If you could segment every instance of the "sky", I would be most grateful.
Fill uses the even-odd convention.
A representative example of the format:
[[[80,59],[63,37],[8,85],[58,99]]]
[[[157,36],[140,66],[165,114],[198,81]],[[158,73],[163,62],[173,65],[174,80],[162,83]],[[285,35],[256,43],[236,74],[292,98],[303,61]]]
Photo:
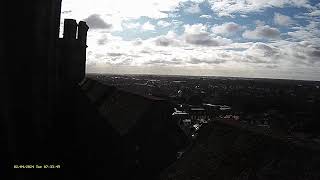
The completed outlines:
[[[68,18],[85,21],[89,25],[86,69],[87,73],[143,74],[187,75],[198,76],[224,76],[258,78],[296,79],[311,80],[320,80],[320,0],[314,0],[115,0],[62,0],[61,29],[63,28],[63,19]]]

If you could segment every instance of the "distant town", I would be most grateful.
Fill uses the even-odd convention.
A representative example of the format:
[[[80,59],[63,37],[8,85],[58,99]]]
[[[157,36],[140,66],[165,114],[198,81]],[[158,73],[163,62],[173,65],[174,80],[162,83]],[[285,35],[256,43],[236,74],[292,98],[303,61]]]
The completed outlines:
[[[210,121],[216,120],[220,120],[243,126],[266,133],[270,132],[281,136],[285,136],[288,140],[297,141],[311,141],[315,143],[320,142],[320,134],[318,130],[320,127],[319,117],[320,101],[320,82],[314,81],[283,80],[269,79],[259,79],[216,77],[198,77],[176,76],[136,75],[128,75],[88,74],[87,76],[103,83],[111,85],[123,90],[146,96],[162,98],[167,100],[173,105],[174,109],[173,118],[188,136],[192,139],[196,138],[198,129]]]

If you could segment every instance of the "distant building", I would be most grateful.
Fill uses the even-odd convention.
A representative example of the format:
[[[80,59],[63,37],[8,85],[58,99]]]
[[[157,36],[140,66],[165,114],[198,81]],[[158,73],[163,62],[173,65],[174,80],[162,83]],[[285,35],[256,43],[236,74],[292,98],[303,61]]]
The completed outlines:
[[[201,107],[190,107],[189,111],[190,115],[192,121],[198,121],[200,119],[207,119],[207,114],[205,109]]]
[[[189,136],[191,132],[190,133],[190,129],[192,126],[192,121],[191,121],[189,113],[180,111],[177,111],[173,113],[172,116],[173,121],[182,129],[187,136]]]
[[[203,104],[203,106],[205,109],[207,113],[208,119],[209,120],[213,120],[219,113],[220,107],[219,105],[209,104]]]

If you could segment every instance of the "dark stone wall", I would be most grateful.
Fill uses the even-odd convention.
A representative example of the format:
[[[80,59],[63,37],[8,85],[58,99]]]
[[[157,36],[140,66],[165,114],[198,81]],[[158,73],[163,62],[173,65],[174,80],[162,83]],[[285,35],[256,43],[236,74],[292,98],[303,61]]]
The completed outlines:
[[[67,84],[76,84],[82,81],[85,76],[86,51],[86,46],[81,44],[78,40],[59,39],[58,42],[59,45],[57,50],[57,54],[59,58],[59,78],[62,86],[65,86]]]
[[[0,179],[78,179],[82,178],[89,179],[104,179],[116,176],[120,179],[127,175],[118,173],[123,167],[120,152],[119,137],[100,115],[80,89],[78,84],[85,75],[86,43],[86,32],[88,28],[83,21],[81,25],[81,40],[60,52],[58,48],[60,42],[58,40],[60,21],[61,0],[40,0],[28,1],[24,0],[20,2],[13,1],[1,3],[1,12],[5,20],[0,29],[0,79],[2,84],[0,90],[0,143],[1,147],[0,154]],[[35,169],[14,169],[13,165],[25,165],[28,164],[32,165],[43,164],[59,164],[63,168],[50,171]],[[68,46],[70,42],[63,46]],[[64,64],[66,69],[62,68]]]
[[[37,144],[45,141],[46,133],[51,123],[54,116],[56,90],[55,85],[56,81],[55,52],[55,47],[58,31],[58,19],[55,15],[60,14],[60,5],[61,1],[55,0],[39,0],[35,1],[22,1],[21,3],[5,2],[5,23],[2,29],[5,29],[4,36],[6,57],[0,59],[4,77],[3,96],[6,97],[2,103],[7,107],[1,113],[4,118],[2,122],[7,132],[5,137],[8,144],[8,150],[12,156],[29,157],[25,154],[32,156],[37,153]]]
[[[49,133],[55,114],[57,94],[56,87],[56,64],[55,51],[56,41],[59,29],[61,0],[41,0],[29,1],[24,0],[20,1],[7,1],[1,2],[1,14],[3,18],[0,33],[0,79],[2,84],[0,89],[0,126],[1,152],[0,159],[1,169],[0,176],[4,175],[3,171],[9,173],[13,168],[13,164],[27,161],[31,163],[40,159],[45,159]],[[21,175],[15,174],[14,177],[19,178]]]

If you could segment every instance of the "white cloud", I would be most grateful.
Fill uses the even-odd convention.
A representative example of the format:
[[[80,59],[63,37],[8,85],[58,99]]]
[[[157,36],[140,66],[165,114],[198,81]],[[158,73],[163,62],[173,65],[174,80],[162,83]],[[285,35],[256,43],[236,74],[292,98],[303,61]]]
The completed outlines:
[[[207,65],[221,64],[226,62],[226,60],[224,59],[217,58],[213,56],[214,57],[210,56],[212,57],[208,56],[210,57],[200,58],[191,56],[189,59],[188,63],[193,64],[209,64]]]
[[[137,38],[131,43],[136,46],[141,45],[143,44],[143,40],[141,38]]]
[[[203,15],[199,16],[200,18],[211,19],[213,17],[210,15]]]
[[[274,13],[274,19],[273,19],[275,24],[282,26],[289,26],[295,23],[295,22],[291,17],[284,15],[283,15],[279,13]]]
[[[170,31],[166,34],[168,35],[163,36],[159,36],[153,39],[150,40],[154,41],[157,46],[179,46],[181,45],[181,41],[177,35],[177,34],[172,31]]]
[[[133,1],[123,0],[84,0],[80,1],[74,0],[63,0],[62,11],[72,10],[71,14],[73,18],[80,19],[85,18],[91,14],[99,14],[103,15],[108,14],[112,14],[113,17],[120,19],[135,19],[144,16],[157,19],[164,18],[168,17],[167,11],[173,11],[180,6],[181,2],[201,3],[204,0],[137,0]]]
[[[131,29],[136,29],[142,26],[141,25],[139,22],[134,23],[132,22],[128,23],[122,23],[122,25],[124,28]]]
[[[149,22],[145,22],[147,23],[144,23],[141,27],[142,30],[146,31],[150,31],[155,30],[155,26]]]
[[[288,32],[288,35],[292,37],[294,40],[295,41],[310,41],[319,43],[320,42],[320,38],[319,33],[320,35],[320,22],[313,21],[309,21],[311,22],[306,26],[302,26],[292,27],[297,31]]]
[[[162,18],[167,17],[167,14],[162,11],[167,11],[174,10],[179,4],[180,0],[138,0],[134,1],[120,0],[115,1],[107,0],[92,0],[82,1],[64,0],[62,9],[71,9],[71,7],[73,11],[73,15],[77,17],[83,16],[83,14],[102,14],[109,13],[117,16],[121,16],[123,18],[137,18],[142,16],[146,16],[152,18]]]
[[[221,16],[232,16],[239,12],[239,16],[248,17],[250,12],[260,12],[270,7],[307,7],[307,13],[299,13],[306,18],[302,20],[311,24],[304,26],[299,26],[298,22],[294,23],[292,19],[276,12],[272,18],[265,19],[266,23],[273,19],[275,24],[289,26],[292,32],[287,32],[288,36],[280,36],[280,32],[277,28],[271,27],[260,21],[256,21],[256,27],[243,33],[243,38],[260,40],[271,39],[277,39],[277,41],[251,42],[234,42],[226,37],[235,33],[244,31],[246,27],[239,25],[236,21],[217,25],[211,28],[203,24],[185,25],[182,33],[183,22],[176,19],[182,19],[183,13],[175,13],[173,18],[166,19],[168,11],[174,11],[181,7],[181,2],[191,2],[187,0],[139,0],[135,1],[119,0],[115,1],[107,0],[91,0],[84,1],[64,0],[62,18],[73,18],[81,20],[95,14],[94,18],[101,22],[93,23],[96,29],[88,32],[87,69],[91,72],[139,73],[174,74],[205,75],[246,76],[255,77],[293,77],[315,79],[319,80],[320,74],[320,36],[320,27],[318,15],[319,3],[315,8],[310,8],[306,0],[246,0],[242,1],[236,0],[209,0],[215,13]],[[159,34],[165,30],[158,27],[168,27],[179,34],[169,31],[167,34],[143,40],[139,38],[129,41],[124,40],[109,31],[122,28],[150,31],[160,28]],[[193,6],[185,6],[189,13],[197,13],[201,10],[198,4],[200,0],[191,0]],[[195,14],[201,18],[201,22],[208,21],[217,15]],[[143,16],[154,19],[144,23],[134,23]],[[104,24],[112,26],[108,28]],[[147,34],[157,34],[148,32]]]
[[[256,29],[252,30],[253,31],[247,30],[241,35],[245,38],[250,39],[280,39],[280,31],[278,29],[271,27],[267,25],[263,25],[265,26],[257,26]]]
[[[211,28],[212,32],[215,34],[225,35],[229,36],[227,35],[232,35],[241,30],[245,28],[240,25],[236,23],[232,22],[226,22],[228,23],[224,23],[220,25],[216,25]]]
[[[108,36],[104,35],[106,36],[104,36],[97,40],[97,44],[100,45],[105,45],[108,41],[109,40]]]
[[[207,33],[208,26],[207,28],[207,26],[200,23],[199,24],[195,24],[191,25],[187,24],[188,25],[184,25],[185,33],[193,34],[206,33]]]
[[[162,20],[161,20],[157,22],[157,25],[161,27],[167,27],[171,25],[169,22]]]
[[[173,39],[168,38],[164,36],[161,36],[155,39],[155,44],[159,46],[167,46],[172,45],[176,42],[174,41],[173,40]]]
[[[192,14],[196,14],[201,12],[201,10],[199,6],[199,4],[195,3],[192,4],[192,5],[184,9],[184,13],[185,12]]]
[[[311,5],[310,5],[308,0],[291,0],[291,4],[293,4],[293,6],[300,7],[304,7],[311,8]]]
[[[79,1],[75,0],[62,0],[62,7],[61,11],[66,12],[61,14],[61,21],[66,18],[70,18],[78,20],[82,20],[88,17],[93,14],[99,15],[104,22],[108,24],[112,24],[112,28],[111,31],[122,31],[122,22],[129,21],[127,20],[137,19],[143,16],[155,19],[167,18],[169,16],[170,12],[175,11],[177,7],[179,7],[181,2],[185,2],[189,0],[137,0],[133,1],[123,0],[115,0],[117,1],[109,0],[83,0]],[[200,0],[191,0],[191,2],[200,3]]]
[[[217,37],[213,37],[213,35],[208,32],[207,29],[208,29],[205,25],[201,24],[196,24],[192,25],[185,25],[185,30],[183,35],[186,43],[193,44],[193,45],[212,46],[220,46],[230,44],[232,41],[229,39],[223,38],[219,36]]]
[[[264,26],[265,24],[265,22],[260,20],[256,20],[254,21],[257,27],[258,26]]]
[[[243,14],[253,12],[258,12],[262,11],[267,8],[272,7],[277,7],[281,8],[286,6],[299,7],[304,7],[311,8],[310,3],[309,5],[308,0],[248,0],[244,1],[234,0],[208,0],[211,5],[212,10],[218,14],[216,15],[223,16],[231,16],[236,13],[241,13]]]
[[[97,45],[97,40],[90,38],[88,44],[88,55],[87,66],[89,72],[115,72],[116,69],[120,70],[116,72],[133,73],[177,74],[202,75],[216,75],[237,76],[287,78],[302,78],[316,79],[320,68],[320,64],[319,60],[320,50],[319,46],[314,42],[307,41],[301,42],[292,42],[283,40],[275,41],[268,43],[254,43],[250,42],[244,43],[230,43],[223,46],[211,46],[204,42],[202,38],[197,41],[201,44],[186,42],[184,36],[180,36],[170,31],[168,34],[145,40],[138,39],[134,41],[125,41],[109,34],[107,42],[102,46]],[[205,25],[199,24],[194,26],[190,25],[187,26],[184,35],[197,34],[206,34],[210,39],[211,43],[219,38],[211,35]],[[304,75],[299,71],[310,72]],[[140,45],[131,45],[137,42]],[[97,39],[101,39],[105,36],[103,36]],[[90,35],[94,34],[93,30]]]
[[[267,57],[267,59],[272,60],[274,60],[274,57],[279,54],[279,50],[271,45],[269,45],[265,43],[257,42],[258,43],[254,43],[250,48],[248,48],[246,52],[249,53],[255,57]]]
[[[318,68],[320,67],[320,60],[319,62],[320,56],[320,47],[316,42],[305,40],[307,41],[293,42],[289,41],[285,41],[273,42],[272,44],[279,47],[284,55],[283,58],[288,60],[287,61],[291,63],[289,66],[313,67]]]
[[[320,15],[320,9],[317,9],[307,14],[310,16],[315,17],[319,17]]]

